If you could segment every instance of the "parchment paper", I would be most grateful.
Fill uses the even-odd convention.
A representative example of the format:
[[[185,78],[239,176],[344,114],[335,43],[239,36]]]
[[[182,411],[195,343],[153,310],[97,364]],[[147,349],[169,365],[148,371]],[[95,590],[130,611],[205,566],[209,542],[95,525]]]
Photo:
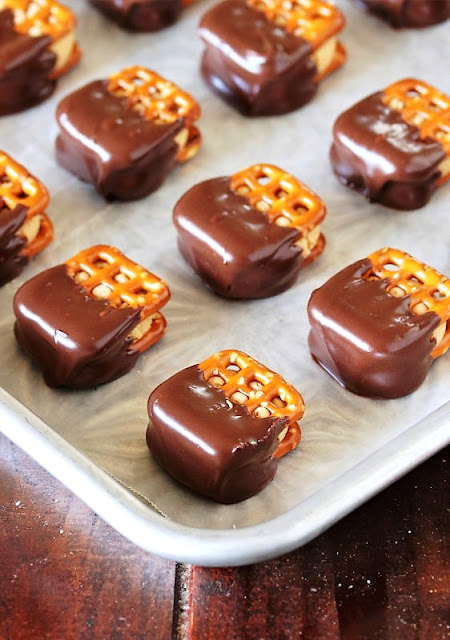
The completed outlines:
[[[332,124],[340,112],[363,97],[403,77],[418,76],[450,94],[450,22],[424,30],[394,31],[350,0],[339,3],[348,20],[342,38],[349,55],[347,65],[324,81],[314,101],[299,111],[281,117],[246,119],[224,104],[204,85],[198,71],[202,45],[194,32],[200,16],[213,3],[201,0],[185,11],[176,26],[155,34],[130,34],[122,31],[81,0],[67,2],[79,16],[78,36],[84,54],[80,66],[61,80],[53,98],[31,111],[0,119],[1,146],[47,184],[52,196],[48,212],[56,227],[56,241],[32,262],[22,276],[0,290],[0,341],[2,360],[0,383],[74,446],[174,521],[195,527],[228,528],[241,527],[272,519],[329,483],[329,501],[333,501],[333,480],[383,446],[387,452],[391,440],[450,399],[450,362],[448,354],[435,362],[423,387],[405,399],[385,401],[362,398],[345,391],[311,360],[307,347],[308,324],[305,309],[311,291],[344,266],[387,244],[401,248],[445,273],[450,273],[450,244],[449,217],[450,183],[440,189],[426,207],[414,212],[400,212],[369,204],[360,196],[336,183],[328,159]],[[196,496],[178,485],[155,465],[145,445],[146,399],[155,386],[170,375],[224,348],[242,349],[281,374],[303,393],[307,409],[301,424],[304,438],[300,447],[281,461],[275,479],[261,494],[238,505],[222,506]],[[165,338],[141,357],[136,368],[124,378],[99,388],[82,392],[47,389],[39,372],[17,347],[13,335],[12,297],[20,284],[41,270],[59,263],[82,249],[99,242],[113,245],[166,280],[173,296],[165,311],[169,327]],[[263,161],[276,164],[300,178],[323,198],[329,210],[323,228],[329,246],[319,260],[304,270],[291,290],[269,300],[233,302],[222,299],[210,292],[183,261],[176,248],[176,236],[171,221],[171,211],[178,198],[195,183],[211,177],[230,174],[253,163]],[[154,69],[192,93],[202,105],[203,115],[199,125],[204,139],[202,150],[193,160],[175,170],[157,193],[134,203],[105,203],[92,188],[59,168],[54,159],[55,106],[65,94],[95,78],[100,78],[131,64],[141,64]]]

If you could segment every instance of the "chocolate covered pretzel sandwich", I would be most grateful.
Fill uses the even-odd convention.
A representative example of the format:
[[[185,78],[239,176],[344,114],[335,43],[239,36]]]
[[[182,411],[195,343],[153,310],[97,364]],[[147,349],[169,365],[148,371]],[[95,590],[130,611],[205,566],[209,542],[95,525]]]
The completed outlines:
[[[305,185],[289,174],[275,166],[267,164],[256,164],[229,177],[216,178],[195,185],[179,200],[174,209],[173,218],[178,234],[178,244],[181,254],[206,283],[217,293],[227,298],[258,298],[271,296],[280,293],[293,284],[301,268],[316,259],[324,249],[325,240],[319,226],[325,216],[325,207],[321,199]]]
[[[314,359],[343,386],[353,392],[365,396],[385,398],[397,398],[411,393],[422,384],[433,361],[444,354],[450,346],[450,280],[434,269],[416,260],[406,253],[396,249],[384,248],[347,267],[334,276],[312,294],[308,306],[310,325],[309,346]]]
[[[340,182],[361,193],[372,202],[376,202],[392,208],[407,210],[420,208],[428,202],[436,189],[450,178],[450,97],[422,81],[414,79],[404,79],[364,99],[339,116],[334,126],[334,140],[330,154],[333,169]]]
[[[42,369],[45,381],[51,387],[85,388],[109,382],[129,372],[134,366],[139,355],[160,339],[165,332],[166,322],[160,311],[170,297],[168,286],[155,275],[125,257],[119,250],[108,246],[98,245],[81,252],[65,263],[44,271],[27,282],[17,291],[14,302],[14,311],[16,316],[15,335],[20,345]]]
[[[176,480],[196,492],[222,503],[239,502],[260,492],[274,477],[279,459],[298,445],[301,438],[300,428],[297,422],[304,414],[304,403],[301,394],[280,376],[244,353],[233,350],[225,350],[217,353],[199,364],[184,369],[161,384],[151,394],[148,401],[149,424],[147,430],[147,444],[156,462]]]
[[[57,109],[57,120],[61,130],[55,144],[57,159],[62,166],[83,180],[92,183],[100,194],[109,199],[130,200],[141,198],[156,190],[163,182],[171,168],[192,158],[199,151],[201,136],[194,122],[200,117],[200,107],[191,96],[154,72],[135,65],[112,75],[107,80],[96,80],[79,89],[62,100]]]
[[[4,151],[0,151],[0,286],[8,282],[20,274],[31,258],[45,248],[53,239],[53,226],[45,210],[49,202],[49,195],[45,186]]]
[[[203,17],[199,26],[199,34],[206,46],[202,59],[201,68],[203,77],[217,94],[246,116],[277,115],[292,111],[307,103],[314,95],[321,80],[344,63],[346,55],[345,51],[337,36],[344,26],[343,14],[333,5],[321,0],[225,0],[212,8]]]
[[[183,8],[190,4],[195,0],[90,0],[90,3],[98,9],[106,16],[115,22],[121,27],[130,31],[143,32],[153,32],[164,28],[174,23],[178,18],[181,13]]]
[[[388,22],[395,28],[422,28],[442,22],[450,18],[450,0],[359,0],[372,12]]]
[[[26,109],[40,103],[53,93],[57,78],[68,71],[79,61],[81,54],[75,36],[76,19],[72,11],[55,0],[0,0],[0,115],[5,115]]]

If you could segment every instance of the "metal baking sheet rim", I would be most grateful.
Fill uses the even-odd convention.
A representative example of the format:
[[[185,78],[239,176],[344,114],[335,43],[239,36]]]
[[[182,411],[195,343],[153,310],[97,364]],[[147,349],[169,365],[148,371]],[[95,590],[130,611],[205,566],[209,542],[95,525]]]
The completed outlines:
[[[450,401],[445,404],[331,482],[323,486],[314,494],[285,513],[263,523],[236,529],[219,529],[195,528],[176,523],[155,512],[60,436],[4,389],[0,388],[0,429],[10,439],[66,486],[109,524],[132,542],[147,551],[174,561],[205,566],[239,566],[273,558],[305,544],[381,490],[445,446],[450,443]]]

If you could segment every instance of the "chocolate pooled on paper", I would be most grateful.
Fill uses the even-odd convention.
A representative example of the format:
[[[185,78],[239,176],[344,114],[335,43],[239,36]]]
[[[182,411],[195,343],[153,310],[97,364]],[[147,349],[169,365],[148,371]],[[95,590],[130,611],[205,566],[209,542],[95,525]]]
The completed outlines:
[[[300,182],[282,170],[272,165],[260,164],[248,168],[230,177],[215,178],[195,185],[175,205],[173,217],[178,236],[178,246],[182,255],[209,287],[226,298],[248,299],[267,297],[280,293],[292,285],[298,276],[300,269],[317,258],[324,249],[325,241],[319,225],[325,216],[325,207],[320,198]]]
[[[161,384],[151,394],[148,401],[149,422],[146,437],[148,446],[156,462],[176,480],[199,494],[226,504],[242,501],[261,491],[273,478],[276,472],[279,458],[299,445],[301,434],[297,421],[303,415],[304,405],[300,394],[280,377],[241,352],[228,350],[216,354],[202,363],[184,369]]]
[[[383,249],[345,268],[312,293],[308,306],[308,312],[311,329],[309,336],[309,347],[314,359],[344,387],[359,395],[382,398],[397,398],[411,393],[422,384],[434,359],[446,352],[450,345],[450,280],[429,267],[418,262],[402,251],[391,249]]]

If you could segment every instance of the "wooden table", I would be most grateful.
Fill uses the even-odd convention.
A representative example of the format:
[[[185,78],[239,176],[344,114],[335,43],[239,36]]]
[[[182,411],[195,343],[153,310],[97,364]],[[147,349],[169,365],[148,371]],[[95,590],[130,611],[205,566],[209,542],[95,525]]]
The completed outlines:
[[[209,569],[177,564],[143,552],[103,522],[92,511],[4,437],[0,435],[0,522],[0,640],[208,640],[338,640],[447,640],[450,636],[450,581],[448,544],[449,518],[447,449],[441,452],[303,548],[275,560],[243,568]]]

